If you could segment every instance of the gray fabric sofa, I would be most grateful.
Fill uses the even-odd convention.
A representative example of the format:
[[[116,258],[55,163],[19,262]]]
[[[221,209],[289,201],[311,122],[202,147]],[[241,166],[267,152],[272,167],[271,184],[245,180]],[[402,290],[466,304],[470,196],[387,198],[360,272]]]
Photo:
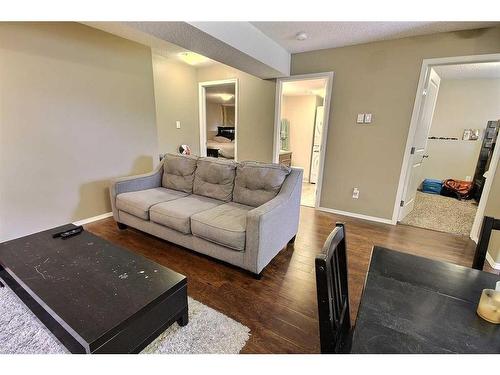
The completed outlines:
[[[221,159],[167,154],[158,167],[151,173],[114,179],[109,187],[113,216],[121,229],[130,226],[179,245],[237,266],[257,274],[290,242],[294,240],[298,229],[303,169],[291,168],[276,164],[265,164],[254,162],[235,162]]]

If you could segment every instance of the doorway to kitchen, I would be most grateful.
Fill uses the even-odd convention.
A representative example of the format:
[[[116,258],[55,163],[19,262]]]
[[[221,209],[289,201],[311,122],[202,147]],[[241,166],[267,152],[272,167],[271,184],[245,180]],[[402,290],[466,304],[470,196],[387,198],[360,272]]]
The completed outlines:
[[[274,162],[294,167],[298,167],[304,169],[301,201],[301,205],[312,207],[319,207],[327,131],[333,73],[325,73],[311,74],[278,79],[277,86],[276,116],[274,138]]]

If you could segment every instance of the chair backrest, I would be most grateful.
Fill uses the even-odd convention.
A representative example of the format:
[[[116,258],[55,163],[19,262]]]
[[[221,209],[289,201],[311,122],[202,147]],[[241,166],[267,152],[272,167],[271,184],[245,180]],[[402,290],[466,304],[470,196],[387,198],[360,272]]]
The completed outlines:
[[[475,254],[472,266],[475,269],[482,270],[484,266],[485,261],[491,234],[493,230],[500,230],[500,219],[496,219],[492,217],[485,216],[482,225],[479,240],[477,245]]]
[[[321,349],[321,353],[341,353],[349,351],[349,337],[351,329],[348,288],[348,280],[346,246],[344,224],[337,223],[335,228],[329,236],[324,245],[321,253],[316,256],[315,263],[319,325]]]

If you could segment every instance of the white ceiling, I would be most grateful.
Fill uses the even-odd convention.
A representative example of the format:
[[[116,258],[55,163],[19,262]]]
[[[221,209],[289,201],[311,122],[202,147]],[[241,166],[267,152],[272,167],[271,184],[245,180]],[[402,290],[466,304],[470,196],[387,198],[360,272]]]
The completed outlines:
[[[500,22],[250,22],[256,27],[291,53],[296,53],[322,49],[346,46],[384,40],[442,32],[498,26]],[[303,41],[296,40],[296,34],[302,31],[308,33],[308,39]]]
[[[181,53],[192,51],[148,33],[139,31],[122,22],[81,22],[84,24],[122,37],[148,46],[152,48],[153,53],[181,63],[189,65],[185,60],[181,58]],[[196,67],[203,67],[217,64],[217,62],[205,56],[205,60],[196,64]]]
[[[325,91],[326,81],[325,79],[313,79],[309,80],[305,80],[286,82],[283,83],[282,94],[286,96],[309,95],[318,95],[323,96]]]
[[[177,59],[180,52],[189,50],[205,56],[209,58],[202,64],[212,64],[219,62],[264,79],[289,76],[290,68],[290,54],[306,51],[343,46],[439,32],[499,26],[500,22],[192,22],[84,22],[88,25],[152,47],[158,54]],[[301,31],[305,32],[310,36],[304,41],[297,41],[294,36]]]
[[[437,66],[433,68],[437,72],[441,79],[491,79],[500,78],[500,62],[490,62],[486,63],[477,63],[454,65]]]

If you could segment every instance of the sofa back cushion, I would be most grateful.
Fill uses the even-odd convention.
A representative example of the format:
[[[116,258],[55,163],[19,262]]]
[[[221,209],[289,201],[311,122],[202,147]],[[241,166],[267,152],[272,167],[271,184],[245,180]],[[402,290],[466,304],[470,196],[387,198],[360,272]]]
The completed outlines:
[[[235,162],[228,160],[223,160],[215,158],[200,158],[198,160],[195,175],[193,189],[194,194],[205,196],[227,202],[231,201],[233,192],[236,166]]]
[[[255,162],[243,162],[238,165],[236,173],[235,184],[233,195],[233,201],[239,203],[250,206],[257,207],[267,202],[272,199],[278,194],[285,179],[292,170],[284,165],[276,164],[267,164]]]
[[[184,155],[166,154],[164,159],[163,170],[162,186],[166,188],[182,191],[188,193],[192,193],[193,189],[193,184],[198,157],[189,155]]]

